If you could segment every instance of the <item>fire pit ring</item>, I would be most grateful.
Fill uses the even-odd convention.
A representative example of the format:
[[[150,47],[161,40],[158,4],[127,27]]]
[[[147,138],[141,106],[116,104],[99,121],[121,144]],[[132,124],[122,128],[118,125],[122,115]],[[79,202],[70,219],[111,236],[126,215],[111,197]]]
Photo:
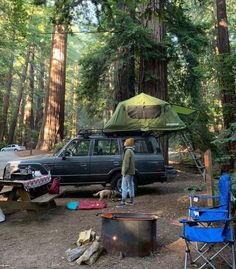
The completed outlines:
[[[124,256],[137,256],[142,257],[150,255],[152,251],[154,251],[156,247],[156,224],[157,216],[153,214],[143,213],[105,213],[101,215],[102,219],[102,230],[101,234],[102,240],[103,245],[107,252],[113,254],[121,254]]]

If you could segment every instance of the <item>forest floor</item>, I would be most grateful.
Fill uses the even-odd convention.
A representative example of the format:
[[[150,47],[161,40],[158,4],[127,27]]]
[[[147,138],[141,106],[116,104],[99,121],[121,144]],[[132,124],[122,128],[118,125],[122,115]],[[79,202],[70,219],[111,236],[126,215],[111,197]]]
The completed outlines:
[[[81,187],[72,193],[69,193],[58,199],[56,199],[57,207],[49,210],[43,213],[29,213],[25,211],[10,213],[6,214],[6,221],[0,224],[0,268],[19,269],[47,269],[51,268],[66,269],[80,267],[76,264],[71,264],[66,261],[64,257],[65,250],[74,247],[80,232],[92,228],[99,236],[101,233],[101,225],[102,221],[101,217],[95,214],[99,212],[132,212],[153,213],[158,216],[157,223],[157,249],[149,256],[143,258],[139,257],[129,257],[121,258],[118,256],[104,253],[93,266],[83,265],[82,268],[101,268],[105,269],[112,268],[116,269],[123,268],[150,269],[158,268],[163,269],[178,269],[183,268],[184,248],[184,243],[180,236],[182,228],[178,220],[187,215],[188,201],[186,187],[200,184],[200,176],[193,171],[177,165],[175,165],[177,172],[176,176],[165,183],[157,183],[145,186],[140,188],[137,196],[135,205],[120,209],[116,208],[117,202],[110,201],[106,200],[107,208],[100,210],[83,210],[71,211],[66,208],[66,204],[70,201],[81,200],[95,200],[92,194],[103,188],[99,185],[93,186]]]

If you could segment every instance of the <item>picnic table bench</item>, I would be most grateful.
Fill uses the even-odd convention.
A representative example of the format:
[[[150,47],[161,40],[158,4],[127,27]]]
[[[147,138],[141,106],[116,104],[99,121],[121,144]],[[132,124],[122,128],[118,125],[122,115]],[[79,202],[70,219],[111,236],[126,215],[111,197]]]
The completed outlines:
[[[0,208],[14,209],[25,210],[23,209],[30,210],[37,210],[35,211],[41,210],[47,208],[55,207],[56,205],[54,199],[62,195],[65,190],[61,188],[60,194],[49,194],[49,188],[48,184],[49,184],[52,178],[48,175],[44,175],[42,176],[27,180],[0,180],[0,195],[4,195],[7,199],[0,199]],[[32,195],[32,192],[37,194],[37,196]]]

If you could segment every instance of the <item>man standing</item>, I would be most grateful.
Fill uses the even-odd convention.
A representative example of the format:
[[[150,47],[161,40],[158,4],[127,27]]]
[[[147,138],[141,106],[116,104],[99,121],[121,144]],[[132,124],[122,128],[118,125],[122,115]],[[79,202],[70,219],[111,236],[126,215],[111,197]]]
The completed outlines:
[[[134,149],[134,140],[133,138],[129,138],[125,140],[124,145],[125,149],[122,166],[122,172],[121,170],[122,178],[122,199],[120,203],[117,207],[123,207],[126,205],[124,204],[134,205],[134,180],[135,170]],[[126,199],[128,195],[129,194],[130,199],[126,204]]]

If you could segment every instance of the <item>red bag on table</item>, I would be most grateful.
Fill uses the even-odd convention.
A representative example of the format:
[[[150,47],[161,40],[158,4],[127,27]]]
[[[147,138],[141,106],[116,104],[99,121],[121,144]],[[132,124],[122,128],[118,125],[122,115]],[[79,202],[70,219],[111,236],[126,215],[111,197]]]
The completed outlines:
[[[50,194],[59,194],[60,190],[60,179],[58,178],[53,178],[52,184],[51,185],[49,191]]]

